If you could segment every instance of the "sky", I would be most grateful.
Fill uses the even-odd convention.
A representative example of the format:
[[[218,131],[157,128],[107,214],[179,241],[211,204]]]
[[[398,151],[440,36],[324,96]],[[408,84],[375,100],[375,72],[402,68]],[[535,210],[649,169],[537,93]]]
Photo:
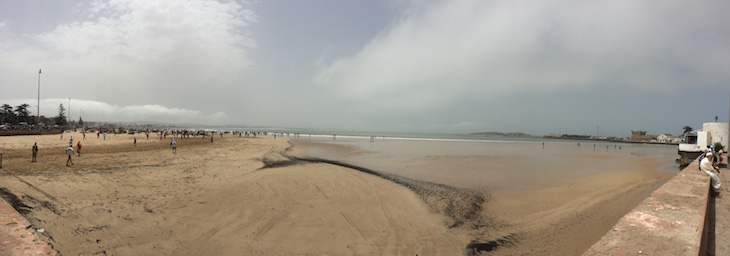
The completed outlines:
[[[105,122],[139,122],[192,123],[212,125],[265,126],[356,131],[466,133],[491,131],[536,134],[577,134],[628,137],[632,130],[645,130],[650,134],[681,134],[685,125],[700,130],[703,122],[727,122],[730,115],[730,14],[730,1],[596,1],[550,0],[541,1],[435,0],[307,1],[264,0],[253,1],[213,0],[136,0],[84,1],[0,0],[0,104],[29,104],[34,116],[40,100],[40,115],[57,116],[60,103],[69,108],[72,119]]]

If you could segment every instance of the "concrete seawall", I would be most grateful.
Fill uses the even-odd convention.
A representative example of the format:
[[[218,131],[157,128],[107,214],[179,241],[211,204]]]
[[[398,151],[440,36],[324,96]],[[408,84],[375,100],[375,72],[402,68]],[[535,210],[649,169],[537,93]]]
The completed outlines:
[[[620,219],[615,226],[587,251],[582,255],[706,255],[709,219],[707,215],[710,201],[710,177],[698,170],[699,163],[696,159],[669,181],[655,191],[630,212]]]
[[[53,249],[48,243],[38,238],[34,227],[8,203],[4,200],[0,198],[0,255],[58,255],[58,252]]]

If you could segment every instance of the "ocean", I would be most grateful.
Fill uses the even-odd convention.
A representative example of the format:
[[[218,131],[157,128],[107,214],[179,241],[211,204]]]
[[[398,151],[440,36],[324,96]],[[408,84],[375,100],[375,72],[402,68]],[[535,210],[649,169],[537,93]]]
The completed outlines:
[[[482,190],[493,192],[544,188],[603,172],[652,168],[662,171],[676,173],[680,170],[675,160],[677,156],[677,145],[646,144],[519,137],[502,137],[468,134],[422,134],[418,133],[314,132],[280,131],[289,137],[298,156],[341,162],[382,173],[392,174],[408,178],[463,188]]]

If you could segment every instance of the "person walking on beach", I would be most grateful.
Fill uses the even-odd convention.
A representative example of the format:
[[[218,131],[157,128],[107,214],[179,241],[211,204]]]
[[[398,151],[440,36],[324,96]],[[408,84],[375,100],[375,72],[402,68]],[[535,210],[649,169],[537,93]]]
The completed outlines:
[[[73,151],[73,147],[71,146],[69,146],[66,150],[68,157],[67,161],[66,166],[68,166],[73,165],[72,158]],[[70,162],[70,165],[69,164]]]
[[[705,156],[705,158],[701,160],[700,169],[706,174],[711,177],[711,185],[716,197],[720,197],[721,182],[719,177],[718,170],[715,169],[713,165],[713,160],[714,156],[712,152],[708,151]]]
[[[69,146],[73,146],[73,136],[70,136],[69,145]]]
[[[133,144],[135,148],[136,146],[137,140],[135,135],[134,140]]]
[[[36,162],[37,161],[36,157],[37,158],[38,149],[37,142],[32,146],[32,162]]]
[[[77,144],[77,151],[79,157],[80,155],[80,154],[82,146],[80,141],[78,141]]]
[[[172,139],[170,144],[173,154],[176,154],[176,141],[173,139]]]

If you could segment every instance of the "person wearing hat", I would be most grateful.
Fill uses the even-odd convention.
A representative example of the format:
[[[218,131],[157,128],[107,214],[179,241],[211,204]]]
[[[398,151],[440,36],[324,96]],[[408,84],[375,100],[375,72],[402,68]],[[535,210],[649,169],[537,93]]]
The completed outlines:
[[[713,160],[714,156],[712,151],[708,151],[705,156],[705,158],[701,160],[700,168],[703,172],[711,177],[711,183],[714,193],[715,191],[715,196],[720,196],[721,182],[717,171],[713,165]]]

